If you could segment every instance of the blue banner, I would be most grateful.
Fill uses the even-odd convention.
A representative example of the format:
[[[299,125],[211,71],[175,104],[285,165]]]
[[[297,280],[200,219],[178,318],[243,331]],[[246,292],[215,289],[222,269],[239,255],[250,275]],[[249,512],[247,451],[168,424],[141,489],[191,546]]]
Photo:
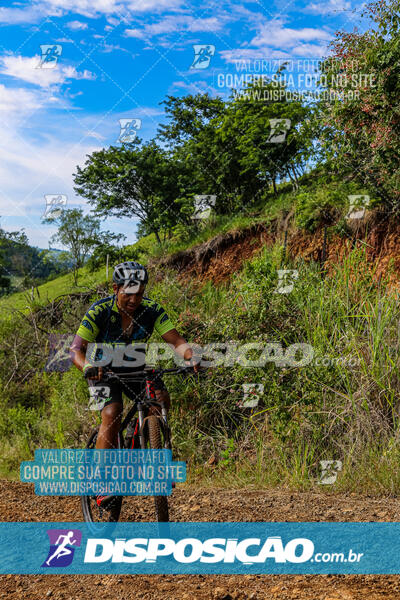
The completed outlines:
[[[0,574],[264,574],[400,574],[400,523],[146,523],[86,524],[88,523],[0,523]]]
[[[102,450],[98,449],[79,450],[75,449],[37,449],[35,453],[35,461],[23,461],[20,466],[20,479],[24,482],[34,483],[37,495],[104,495],[170,495],[172,491],[172,482],[184,482],[186,478],[186,463],[182,461],[172,461],[172,450],[162,449],[158,450],[150,449],[139,450],[119,449]]]

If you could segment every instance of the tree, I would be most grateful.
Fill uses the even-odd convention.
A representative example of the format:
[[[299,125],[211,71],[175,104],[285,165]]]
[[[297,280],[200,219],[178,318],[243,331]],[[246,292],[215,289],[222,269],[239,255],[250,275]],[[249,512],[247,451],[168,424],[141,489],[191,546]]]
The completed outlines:
[[[167,96],[167,100],[161,103],[165,105],[165,111],[170,120],[167,125],[160,125],[157,136],[175,149],[190,140],[197,139],[201,133],[210,128],[212,130],[214,120],[222,115],[226,108],[225,102],[219,98],[213,98],[207,94],[198,94],[194,95],[190,95],[180,98],[171,96]]]
[[[139,261],[139,252],[135,249],[129,246],[121,247],[110,244],[107,243],[97,247],[86,263],[90,271],[93,272],[103,266],[107,263],[107,256],[109,267],[111,268],[120,263],[130,260]]]
[[[12,288],[12,277],[17,278],[23,283],[28,276],[35,271],[39,261],[38,257],[39,251],[29,245],[28,239],[24,231],[14,232],[7,232],[0,228],[0,286],[2,294],[10,292]]]
[[[278,101],[265,99],[265,92],[277,91],[271,81],[267,85],[258,83],[249,86],[242,97],[232,96],[227,103],[221,99],[199,94],[182,98],[169,97],[165,104],[170,123],[160,126],[158,137],[168,144],[177,157],[188,165],[195,181],[198,194],[212,194],[217,196],[216,213],[226,214],[251,205],[272,181],[274,185],[278,176],[289,176],[297,184],[297,177],[304,169],[313,147],[311,128],[305,125],[311,114],[310,109],[295,101],[287,100],[285,96]],[[284,142],[280,144],[269,143],[271,119],[285,119],[291,121],[291,128]],[[278,92],[285,87],[280,85]]]
[[[39,263],[35,269],[35,282],[36,286],[41,280],[49,280],[54,278],[61,274],[69,272],[74,262],[68,252],[49,249],[46,249],[39,251]]]
[[[250,84],[242,95],[232,100],[220,129],[221,136],[236,138],[237,149],[240,153],[240,161],[243,179],[247,172],[258,182],[257,189],[250,187],[242,191],[243,204],[251,202],[251,196],[272,183],[275,191],[277,178],[286,176],[297,179],[296,167],[304,168],[312,146],[312,134],[305,135],[305,124],[311,113],[310,109],[302,103],[287,96],[285,86],[279,79],[280,70],[274,80],[260,80]],[[274,94],[280,99],[275,101]]]
[[[47,223],[58,223],[58,232],[52,236],[51,243],[60,243],[68,249],[73,259],[73,274],[75,286],[77,283],[78,271],[84,264],[86,259],[92,250],[103,244],[109,244],[114,241],[118,241],[125,237],[123,234],[115,234],[108,231],[100,231],[101,220],[91,215],[84,215],[82,209],[70,209],[68,210],[63,210],[55,220],[51,218],[46,220]]]
[[[74,179],[77,193],[86,198],[97,216],[137,217],[146,230],[155,234],[157,241],[161,244],[160,233],[162,229],[171,229],[181,219],[181,209],[189,200],[193,179],[184,162],[158,146],[154,140],[139,147],[132,145],[125,147],[111,147],[94,153],[86,160],[84,168],[78,167]]]
[[[10,289],[11,283],[10,277],[0,274],[0,295],[3,295],[8,293]]]
[[[194,185],[194,193],[201,195],[213,195],[217,197],[215,208],[216,212],[222,214],[236,210],[240,206],[241,196],[247,194],[252,196],[258,187],[256,171],[243,173],[241,162],[242,155],[237,146],[237,137],[234,131],[226,130],[221,134],[221,126],[229,111],[229,103],[225,102],[219,98],[213,98],[207,94],[199,94],[177,98],[169,96],[165,104],[167,114],[170,120],[168,124],[160,127],[158,137],[169,145],[177,160],[183,161],[190,171]]]
[[[363,34],[339,32],[333,45],[333,55],[324,63],[322,82],[329,91],[337,95],[333,100],[328,99],[320,104],[323,112],[325,146],[327,158],[339,173],[345,170],[375,191],[383,204],[390,210],[400,211],[400,130],[399,124],[400,102],[400,0],[382,0],[365,7],[373,26]]]

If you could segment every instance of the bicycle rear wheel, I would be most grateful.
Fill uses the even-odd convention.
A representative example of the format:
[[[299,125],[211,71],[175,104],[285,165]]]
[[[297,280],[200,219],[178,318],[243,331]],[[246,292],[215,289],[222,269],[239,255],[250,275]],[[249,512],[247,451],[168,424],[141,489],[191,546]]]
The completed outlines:
[[[101,509],[97,504],[95,496],[81,496],[81,507],[84,519],[87,523],[98,523],[117,522],[120,516],[122,503],[122,496],[115,496],[109,508],[105,509]],[[86,448],[91,449],[95,448],[99,427],[92,431],[86,446]],[[123,441],[121,433],[119,433],[119,448],[123,447]]]
[[[153,449],[164,449],[164,442],[160,426],[160,422],[158,417],[151,415],[145,420],[145,438],[148,448]],[[154,500],[156,516],[158,522],[169,522],[169,517],[168,496],[154,496]]]

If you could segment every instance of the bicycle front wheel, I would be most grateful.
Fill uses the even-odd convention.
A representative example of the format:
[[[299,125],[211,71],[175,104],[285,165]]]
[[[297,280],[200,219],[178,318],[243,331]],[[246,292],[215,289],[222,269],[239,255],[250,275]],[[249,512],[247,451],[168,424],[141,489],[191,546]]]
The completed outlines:
[[[81,496],[81,507],[84,519],[88,523],[114,523],[118,521],[120,515],[122,503],[122,496],[115,496],[111,504],[107,510],[97,507],[96,496]],[[91,449],[95,449],[99,428],[96,428],[91,434],[87,443],[86,448]],[[119,434],[119,448],[122,448],[123,442],[121,434]]]
[[[147,443],[147,447],[151,449],[163,449],[164,445],[161,432],[159,417],[152,415],[146,418],[145,425],[146,429],[145,434],[145,438]],[[158,522],[169,522],[168,496],[154,496],[154,500],[156,516]]]

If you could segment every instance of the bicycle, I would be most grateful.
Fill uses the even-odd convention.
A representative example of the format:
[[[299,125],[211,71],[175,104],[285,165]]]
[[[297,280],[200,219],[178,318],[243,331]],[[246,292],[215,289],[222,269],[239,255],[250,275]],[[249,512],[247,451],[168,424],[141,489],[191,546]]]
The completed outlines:
[[[167,411],[163,404],[156,400],[153,385],[156,379],[166,374],[189,374],[194,373],[193,367],[184,367],[161,369],[155,369],[151,367],[146,367],[141,371],[117,374],[111,371],[106,371],[102,379],[102,383],[112,382],[116,381],[127,386],[131,383],[143,383],[139,397],[131,407],[122,422],[118,434],[118,449],[167,449],[172,450],[171,441],[171,434],[167,418]],[[115,496],[111,504],[106,509],[98,506],[96,500],[96,496],[81,496],[81,507],[85,521],[89,523],[112,522],[117,522],[120,516],[123,496]],[[168,496],[153,496],[157,522],[169,522]],[[99,427],[96,427],[90,434],[86,447],[91,450],[95,448]],[[151,407],[157,407],[157,414],[149,414]],[[134,416],[137,411],[138,417]]]

